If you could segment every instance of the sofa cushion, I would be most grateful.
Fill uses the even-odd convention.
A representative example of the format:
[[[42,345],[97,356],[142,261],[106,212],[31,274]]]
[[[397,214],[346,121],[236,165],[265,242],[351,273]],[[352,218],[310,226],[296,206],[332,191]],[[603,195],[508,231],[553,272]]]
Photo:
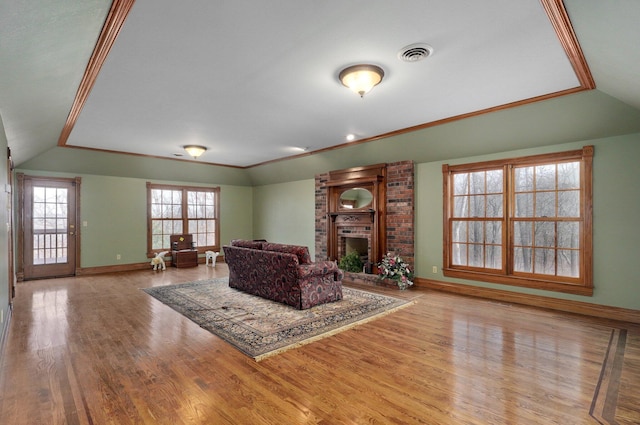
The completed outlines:
[[[262,249],[266,251],[273,251],[293,254],[297,256],[299,264],[310,264],[312,261],[307,247],[303,246],[291,245],[275,243],[262,243]]]
[[[231,246],[235,246],[245,248],[256,249],[261,250],[264,243],[260,241],[256,241],[246,240],[237,239],[231,241]]]

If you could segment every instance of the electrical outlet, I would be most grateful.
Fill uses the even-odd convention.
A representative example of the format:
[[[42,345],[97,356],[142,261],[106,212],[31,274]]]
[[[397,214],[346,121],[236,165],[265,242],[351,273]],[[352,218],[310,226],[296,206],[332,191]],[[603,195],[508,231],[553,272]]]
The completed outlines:
[[[116,260],[121,260],[121,254],[117,254],[116,256]]]
[[[436,274],[437,272],[438,274],[438,267],[436,266],[432,266],[432,273]]]

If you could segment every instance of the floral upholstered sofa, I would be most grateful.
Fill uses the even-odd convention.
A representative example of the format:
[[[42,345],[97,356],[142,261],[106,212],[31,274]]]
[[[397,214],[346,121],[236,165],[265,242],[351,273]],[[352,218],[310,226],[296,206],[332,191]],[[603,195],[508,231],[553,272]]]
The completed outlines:
[[[301,310],[320,304],[341,300],[343,296],[342,289],[343,272],[332,261],[312,262],[307,247],[256,241],[234,240],[228,245],[223,247],[225,260],[229,268],[229,286],[261,297],[290,305]]]

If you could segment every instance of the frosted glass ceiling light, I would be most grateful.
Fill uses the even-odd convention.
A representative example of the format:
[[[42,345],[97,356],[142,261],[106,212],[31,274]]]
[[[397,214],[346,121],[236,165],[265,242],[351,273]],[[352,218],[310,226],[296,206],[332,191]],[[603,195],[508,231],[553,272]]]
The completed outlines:
[[[204,153],[207,149],[206,147],[197,145],[187,145],[183,147],[187,152],[190,155],[195,159],[196,159]]]
[[[361,64],[348,67],[341,71],[339,75],[339,79],[341,83],[362,97],[382,81],[384,74],[383,69],[375,65],[367,64]]]

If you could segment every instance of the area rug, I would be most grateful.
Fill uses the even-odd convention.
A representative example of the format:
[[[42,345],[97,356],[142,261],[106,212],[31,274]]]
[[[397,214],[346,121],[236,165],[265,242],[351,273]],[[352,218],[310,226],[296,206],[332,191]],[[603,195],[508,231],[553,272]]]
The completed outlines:
[[[331,303],[319,305],[306,310],[298,310],[292,307],[243,292],[229,287],[227,278],[221,278],[160,287],[144,288],[144,291],[212,333],[218,336],[257,361],[292,348],[300,346],[334,334],[410,305],[409,301],[356,289],[343,287],[343,300]]]

